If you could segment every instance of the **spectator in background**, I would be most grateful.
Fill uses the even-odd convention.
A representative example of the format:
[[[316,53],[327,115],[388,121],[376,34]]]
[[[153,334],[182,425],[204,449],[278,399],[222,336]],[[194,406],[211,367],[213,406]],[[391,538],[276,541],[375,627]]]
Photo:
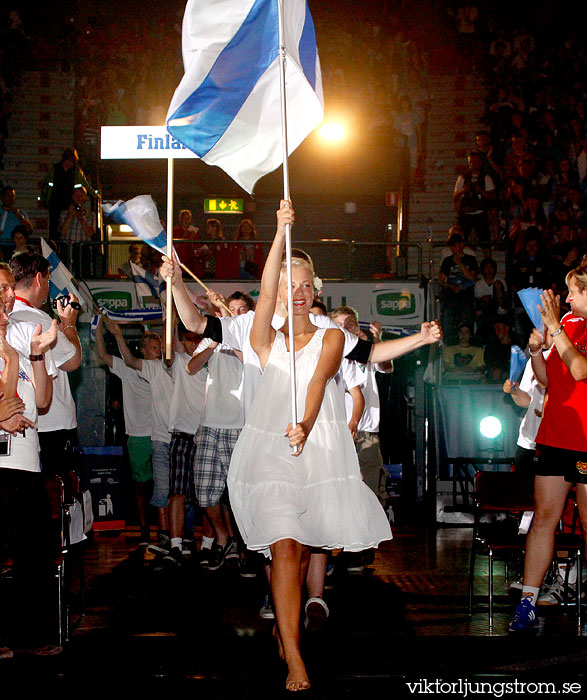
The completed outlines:
[[[14,228],[11,235],[14,247],[12,252],[13,256],[20,253],[31,252],[35,252],[32,246],[28,244],[28,233],[25,226],[19,225]]]
[[[493,337],[489,339],[484,351],[484,363],[487,369],[488,380],[491,382],[503,383],[508,378],[510,365],[511,353],[511,347],[515,342],[511,329],[511,323],[508,317],[503,316],[496,316],[493,320]]]
[[[68,208],[61,212],[59,220],[59,234],[61,239],[73,243],[79,243],[85,241],[91,240],[95,232],[95,224],[92,213],[87,205],[88,201],[87,191],[85,187],[81,186],[76,186],[73,190],[71,197],[71,202]]]
[[[260,243],[239,244],[239,279],[260,279],[264,264],[264,258],[263,245]],[[239,225],[235,237],[235,241],[256,241],[258,238],[258,233],[250,219],[243,219]]]
[[[60,239],[60,214],[70,206],[74,189],[77,185],[85,187],[86,193],[93,197],[93,190],[87,180],[79,163],[79,158],[77,152],[74,148],[68,148],[63,152],[61,160],[49,169],[43,183],[40,199],[41,205],[49,210],[49,233],[51,239],[56,240]]]
[[[507,314],[507,302],[506,298],[507,286],[504,280],[496,278],[497,266],[492,259],[487,258],[480,263],[480,271],[482,278],[476,281],[474,289],[475,305],[475,316],[478,336],[486,341],[491,334],[490,319],[497,314],[503,315]]]
[[[472,151],[469,156],[469,165],[466,173],[458,177],[454,188],[453,199],[458,218],[459,224],[463,230],[465,240],[468,240],[474,230],[477,241],[487,241],[490,237],[488,210],[495,197],[495,186],[491,177],[482,173],[481,168],[482,159],[479,153]]]
[[[473,295],[474,286],[478,275],[478,265],[476,257],[464,254],[464,242],[462,236],[456,232],[449,236],[447,243],[452,253],[442,261],[439,275],[440,293],[443,328],[447,334],[453,333],[463,321],[472,327],[474,322]]]
[[[22,226],[28,234],[32,233],[33,226],[26,213],[22,210],[16,207],[16,190],[12,187],[8,185],[2,188],[1,193],[0,218],[0,245],[3,246],[12,242],[12,233],[16,226]]]
[[[142,244],[134,243],[129,245],[129,255],[128,260],[124,262],[119,270],[120,273],[125,275],[130,279],[134,279],[134,277],[130,263],[132,263],[138,267],[146,270],[145,262],[146,264],[148,260],[148,253],[146,245]]]
[[[466,381],[477,384],[481,379],[484,365],[483,348],[470,343],[473,336],[473,327],[463,322],[458,328],[457,343],[446,346],[443,350],[442,357],[444,377],[444,381],[449,381],[459,382]]]
[[[201,278],[205,273],[205,256],[201,255],[202,243],[198,244],[190,241],[199,241],[199,228],[192,224],[192,213],[189,209],[184,209],[179,212],[179,225],[173,229],[173,239],[186,239],[191,242],[180,242],[175,244],[176,251],[182,263],[188,267],[195,275]]]

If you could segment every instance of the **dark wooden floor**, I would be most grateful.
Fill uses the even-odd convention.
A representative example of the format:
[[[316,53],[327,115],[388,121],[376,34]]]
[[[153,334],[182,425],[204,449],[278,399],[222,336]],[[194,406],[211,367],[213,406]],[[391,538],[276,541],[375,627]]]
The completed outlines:
[[[405,695],[407,681],[438,678],[548,678],[572,680],[583,676],[587,659],[587,639],[576,634],[574,608],[542,610],[540,632],[522,640],[506,632],[516,595],[509,593],[502,574],[496,576],[496,609],[494,634],[490,637],[484,597],[487,589],[486,561],[480,557],[476,577],[477,606],[471,619],[467,614],[467,581],[471,528],[450,527],[429,529],[405,526],[396,530],[394,540],[380,548],[373,565],[362,574],[350,575],[340,565],[330,579],[326,597],[332,614],[323,631],[302,634],[303,649],[314,686],[307,698],[387,698]],[[42,684],[46,689],[83,688],[84,697],[116,698],[128,695],[121,688],[132,685],[132,696],[159,697],[163,693],[182,698],[256,698],[281,697],[285,671],[276,654],[271,633],[272,622],[258,618],[265,590],[262,573],[254,579],[241,579],[236,568],[228,564],[216,572],[204,570],[189,562],[180,570],[163,566],[154,556],[139,549],[137,531],[96,535],[85,545],[86,609],[81,618],[76,609],[80,601],[75,565],[72,584],[73,595],[72,636],[63,654],[46,660],[17,655],[13,660],[0,662],[0,678],[6,683]]]

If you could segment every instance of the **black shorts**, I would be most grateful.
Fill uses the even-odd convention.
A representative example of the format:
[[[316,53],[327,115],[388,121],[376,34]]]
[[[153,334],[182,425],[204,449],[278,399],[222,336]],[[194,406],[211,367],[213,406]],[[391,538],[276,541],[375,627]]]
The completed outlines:
[[[568,483],[587,483],[587,452],[571,450],[537,444],[536,447],[536,455],[534,459],[534,471],[536,475],[547,476],[563,476]]]

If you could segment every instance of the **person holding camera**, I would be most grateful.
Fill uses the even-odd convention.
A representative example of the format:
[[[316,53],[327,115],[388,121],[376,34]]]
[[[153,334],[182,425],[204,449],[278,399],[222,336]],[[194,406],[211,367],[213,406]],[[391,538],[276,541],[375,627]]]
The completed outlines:
[[[88,198],[86,187],[79,185],[74,188],[72,196],[72,201],[68,209],[61,212],[59,223],[59,231],[61,239],[73,243],[77,243],[89,240],[93,237],[95,228],[93,219],[93,215],[86,205]]]
[[[60,319],[56,343],[52,349],[53,358],[58,370],[53,380],[53,396],[50,407],[38,416],[38,429],[42,463],[45,473],[63,476],[75,470],[74,449],[78,444],[76,406],[71,392],[67,373],[75,370],[81,365],[81,346],[76,327],[77,318],[80,307],[76,295],[58,298],[54,304],[55,314]],[[10,265],[15,281],[15,297],[14,308],[10,317],[16,321],[26,321],[41,325],[44,332],[50,328],[53,320],[41,307],[47,299],[49,288],[49,263],[44,256],[34,253],[22,253],[11,259]]]

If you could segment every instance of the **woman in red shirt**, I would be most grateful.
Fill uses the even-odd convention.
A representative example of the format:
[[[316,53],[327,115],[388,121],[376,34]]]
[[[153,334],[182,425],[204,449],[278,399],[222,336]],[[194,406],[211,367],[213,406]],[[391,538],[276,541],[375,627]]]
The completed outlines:
[[[547,388],[542,420],[536,439],[535,478],[535,510],[532,526],[527,538],[522,597],[510,624],[510,631],[519,631],[534,628],[538,623],[535,607],[542,580],[552,560],[554,548],[554,536],[572,485],[576,483],[577,503],[584,533],[587,533],[587,261],[568,273],[565,280],[568,287],[567,302],[572,310],[560,320],[560,298],[547,289],[541,297],[542,305],[538,307],[545,324],[545,339],[536,328],[532,332],[529,342],[533,370],[537,380]],[[543,356],[544,340],[551,348],[547,358]]]

